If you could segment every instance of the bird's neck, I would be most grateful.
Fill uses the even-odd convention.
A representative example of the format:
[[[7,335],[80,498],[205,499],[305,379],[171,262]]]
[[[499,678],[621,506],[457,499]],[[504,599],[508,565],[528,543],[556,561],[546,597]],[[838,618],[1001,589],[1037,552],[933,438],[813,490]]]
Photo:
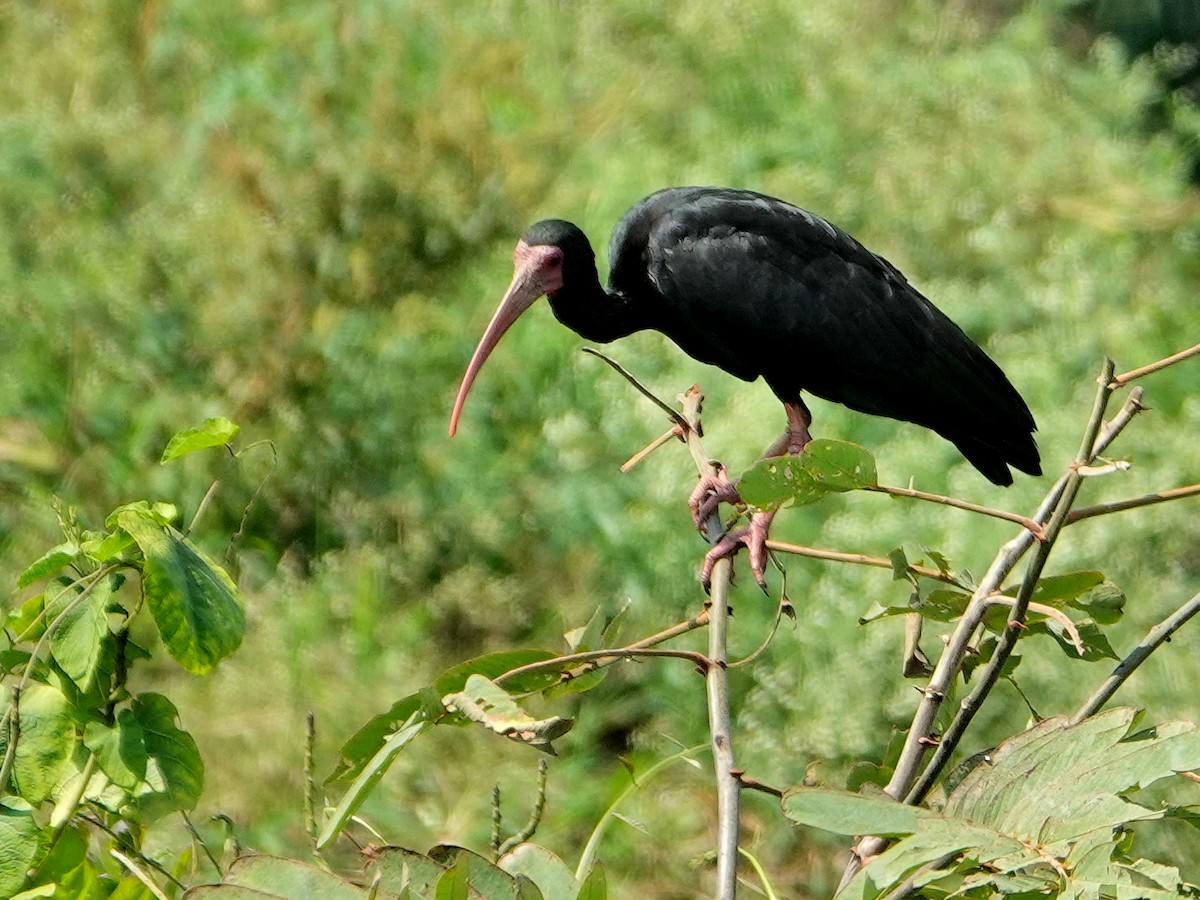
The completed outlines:
[[[644,314],[644,307],[632,301],[622,294],[605,289],[593,272],[590,278],[574,279],[564,284],[562,288],[549,295],[548,299],[555,316],[560,322],[588,340],[606,343],[652,326]]]

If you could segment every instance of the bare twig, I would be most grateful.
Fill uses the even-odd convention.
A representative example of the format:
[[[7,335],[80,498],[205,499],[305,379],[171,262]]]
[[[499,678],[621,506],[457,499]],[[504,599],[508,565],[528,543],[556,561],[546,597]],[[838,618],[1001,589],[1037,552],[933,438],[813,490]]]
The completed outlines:
[[[110,855],[119,862],[129,871],[159,900],[168,900],[167,896],[155,882],[131,859],[115,849],[110,849]]]
[[[620,472],[626,473],[636,466],[653,452],[673,439],[682,439],[683,433],[679,427],[675,426],[657,438],[620,466]]]
[[[593,355],[605,362],[621,375],[642,394],[662,410],[681,430],[686,430],[689,426],[681,414],[647,388],[635,377],[619,363],[598,350],[588,347],[583,347],[583,352]]]
[[[1152,628],[1138,645],[1116,666],[1111,674],[1085,702],[1072,717],[1069,724],[1074,725],[1098,712],[1148,656],[1200,610],[1200,594],[1196,594],[1167,618]]]
[[[1150,364],[1118,375],[1111,380],[1110,388],[1115,389],[1123,386],[1129,382],[1200,354],[1200,343],[1185,350]]]
[[[964,501],[957,498],[925,492],[909,488],[902,488],[883,485],[876,485],[864,489],[897,497],[922,500],[1016,523],[1033,533],[1038,540],[1042,540],[1042,530],[1040,525],[1029,517]]]
[[[315,766],[316,720],[315,711],[309,709],[305,718],[304,777],[304,813],[306,830],[310,839],[312,855],[319,857],[315,795],[316,791],[315,776]]]
[[[519,676],[544,671],[556,671],[582,662],[603,661],[613,661],[637,657],[660,657],[679,658],[691,661],[702,671],[706,671],[709,665],[709,659],[700,652],[674,649],[635,647],[631,646],[617,649],[588,651],[570,654],[530,663],[503,673],[491,680],[498,685]]]
[[[1192,496],[1200,495],[1200,483],[1187,486],[1143,495],[1139,497],[1099,504],[1072,510],[1066,517],[1065,525],[1070,525],[1076,522],[1093,517]]]

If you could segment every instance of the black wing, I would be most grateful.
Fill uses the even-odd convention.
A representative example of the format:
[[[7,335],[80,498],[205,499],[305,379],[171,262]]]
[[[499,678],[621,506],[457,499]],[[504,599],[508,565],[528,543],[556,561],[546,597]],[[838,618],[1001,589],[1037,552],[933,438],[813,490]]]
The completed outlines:
[[[828,222],[789,204],[749,192],[694,188],[680,193],[650,227],[645,248],[646,273],[660,296],[665,318],[661,329],[691,355],[748,379],[762,375],[782,400],[797,399],[801,389],[860,411],[921,424],[948,438],[990,481],[1011,484],[1008,464],[1035,475],[1040,473],[1032,414],[999,367],[949,319],[908,283],[895,267]]]

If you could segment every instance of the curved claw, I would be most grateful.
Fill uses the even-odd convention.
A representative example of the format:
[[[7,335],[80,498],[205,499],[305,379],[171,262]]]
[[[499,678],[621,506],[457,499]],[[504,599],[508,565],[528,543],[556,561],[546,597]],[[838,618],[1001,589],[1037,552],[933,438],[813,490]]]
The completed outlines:
[[[766,542],[775,512],[758,512],[751,515],[750,524],[727,532],[706,554],[702,566],[700,576],[701,583],[707,593],[710,588],[713,569],[717,561],[732,557],[740,547],[746,547],[749,552],[751,568],[756,581],[765,593],[767,590],[765,571],[767,559]]]
[[[722,502],[737,504],[742,502],[736,487],[729,478],[724,465],[717,464],[715,474],[703,475],[687,501],[697,528],[703,532],[705,520],[714,513]]]

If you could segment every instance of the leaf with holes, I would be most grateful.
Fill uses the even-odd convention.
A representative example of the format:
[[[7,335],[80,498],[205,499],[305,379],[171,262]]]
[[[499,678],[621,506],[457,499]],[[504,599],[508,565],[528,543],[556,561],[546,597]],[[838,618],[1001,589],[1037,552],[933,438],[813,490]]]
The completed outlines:
[[[544,719],[537,719],[525,712],[505,690],[481,675],[470,675],[462,691],[443,696],[443,703],[447,710],[457,713],[519,743],[524,743],[556,756],[551,741],[567,733],[573,727],[574,719],[555,716]]]

